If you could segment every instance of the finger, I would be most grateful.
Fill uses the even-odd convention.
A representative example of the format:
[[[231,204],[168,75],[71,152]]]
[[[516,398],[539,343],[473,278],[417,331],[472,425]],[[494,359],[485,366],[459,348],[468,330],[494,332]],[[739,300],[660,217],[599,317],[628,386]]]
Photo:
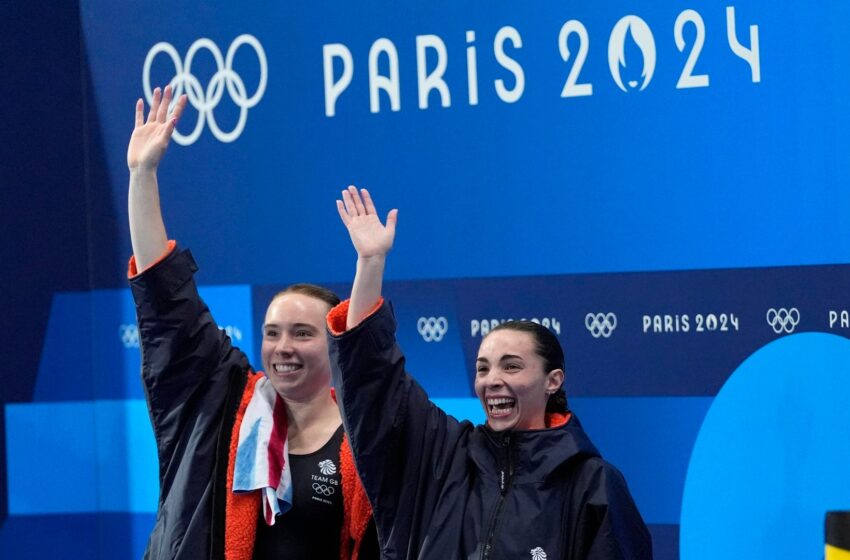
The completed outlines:
[[[348,189],[342,191],[342,197],[347,215],[350,217],[353,215],[356,216],[356,209],[350,193]]]
[[[372,199],[366,188],[360,190],[366,212],[368,214],[378,215],[376,208]]]
[[[172,117],[168,122],[162,134],[164,137],[165,142],[169,142],[168,141],[173,133],[177,123],[177,119]]]
[[[144,123],[144,104],[143,99],[139,98],[136,103],[135,112],[135,126],[138,127],[142,126]]]
[[[349,186],[348,190],[351,196],[354,205],[358,215],[366,215],[366,211],[359,193],[355,186]]]
[[[151,104],[147,122],[153,122],[156,118],[161,98],[161,91],[158,87],[154,89],[153,98]]]
[[[187,102],[187,96],[183,93],[178,99],[174,106],[171,116],[179,122],[179,120],[186,106]]]
[[[348,227],[350,220],[349,216],[345,208],[343,201],[338,199],[336,202],[337,209],[341,219],[345,226]]]
[[[386,224],[385,228],[390,237],[391,242],[394,238],[396,229],[398,210],[393,208],[387,215]]]
[[[161,123],[166,123],[166,118],[173,95],[172,87],[169,85],[165,87],[162,100],[160,104],[159,109],[157,115],[157,121]]]

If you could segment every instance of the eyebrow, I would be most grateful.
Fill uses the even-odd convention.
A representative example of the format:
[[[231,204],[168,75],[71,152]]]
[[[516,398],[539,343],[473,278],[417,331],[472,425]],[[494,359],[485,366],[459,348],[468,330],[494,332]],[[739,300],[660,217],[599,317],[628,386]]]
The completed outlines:
[[[518,359],[523,360],[522,356],[509,354],[506,354],[502,356],[501,357],[498,361],[502,361],[512,359]],[[484,357],[478,357],[475,362],[486,362],[490,363],[488,359]]]
[[[500,362],[509,359],[517,359],[521,360],[524,358],[521,356],[517,355],[505,354],[500,358]]]
[[[311,330],[320,330],[316,326],[306,323],[296,323],[292,325],[291,324],[291,328],[307,328]],[[273,328],[280,328],[280,325],[276,323],[268,323],[264,324],[262,328],[264,329],[272,327]]]

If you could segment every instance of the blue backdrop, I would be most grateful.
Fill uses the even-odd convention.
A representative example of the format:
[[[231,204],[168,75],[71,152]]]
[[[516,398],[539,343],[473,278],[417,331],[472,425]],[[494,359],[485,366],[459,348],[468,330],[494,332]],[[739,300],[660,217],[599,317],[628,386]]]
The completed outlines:
[[[820,523],[827,508],[850,508],[850,486],[838,467],[818,470],[813,465],[847,465],[850,438],[840,437],[850,382],[845,374],[850,332],[850,234],[850,157],[850,61],[844,40],[850,5],[839,1],[796,6],[762,2],[570,2],[292,3],[114,2],[83,0],[65,26],[81,36],[75,52],[48,55],[82,67],[71,108],[80,123],[79,153],[65,157],[82,167],[62,192],[82,197],[72,230],[85,240],[68,245],[82,280],[28,289],[51,304],[35,317],[39,354],[7,392],[4,408],[7,515],[0,530],[2,556],[138,557],[153,522],[157,496],[155,453],[138,376],[138,336],[125,276],[130,249],[126,210],[126,153],[135,99],[168,82],[190,94],[190,104],[159,173],[168,235],[191,248],[201,268],[197,278],[218,322],[258,366],[259,325],[271,294],[291,281],[313,281],[347,292],[355,258],[333,202],[348,183],[370,188],[382,211],[400,208],[398,238],[389,262],[387,292],[394,303],[409,364],[434,400],[459,416],[482,419],[471,391],[471,363],[483,333],[508,318],[534,318],[552,329],[566,346],[570,402],[605,456],[621,468],[652,531],[658,558],[729,557],[728,550],[746,550],[749,557],[777,557],[765,543],[778,540],[810,557],[821,553]],[[813,488],[803,504],[787,498],[802,478]],[[28,20],[42,22],[47,15],[31,10]],[[61,206],[49,215],[65,221]],[[9,206],[24,208],[23,194]]]

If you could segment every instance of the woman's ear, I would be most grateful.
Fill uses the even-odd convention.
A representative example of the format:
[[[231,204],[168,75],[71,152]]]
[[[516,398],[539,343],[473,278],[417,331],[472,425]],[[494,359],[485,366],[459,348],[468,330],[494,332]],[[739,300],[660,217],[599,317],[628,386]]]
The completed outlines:
[[[552,394],[556,392],[563,385],[565,374],[562,369],[554,369],[547,373],[546,390],[548,394]]]

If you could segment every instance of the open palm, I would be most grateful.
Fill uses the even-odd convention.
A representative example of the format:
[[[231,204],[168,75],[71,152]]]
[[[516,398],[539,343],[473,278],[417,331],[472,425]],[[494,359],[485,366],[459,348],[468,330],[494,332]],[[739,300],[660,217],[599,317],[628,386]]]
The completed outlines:
[[[170,116],[168,110],[173,94],[171,86],[166,86],[164,93],[158,87],[154,91],[148,119],[144,120],[144,103],[141,98],[136,102],[135,121],[135,127],[128,146],[127,161],[130,169],[141,168],[156,168],[166,149],[177,122],[187,102],[186,96],[182,95],[177,101]]]
[[[392,247],[394,238],[397,219],[397,210],[393,209],[388,214],[385,225],[381,223],[371,197],[366,189],[357,190],[353,185],[342,191],[343,200],[337,200],[337,206],[339,214],[349,233],[353,244],[360,258],[367,258],[386,255]]]

